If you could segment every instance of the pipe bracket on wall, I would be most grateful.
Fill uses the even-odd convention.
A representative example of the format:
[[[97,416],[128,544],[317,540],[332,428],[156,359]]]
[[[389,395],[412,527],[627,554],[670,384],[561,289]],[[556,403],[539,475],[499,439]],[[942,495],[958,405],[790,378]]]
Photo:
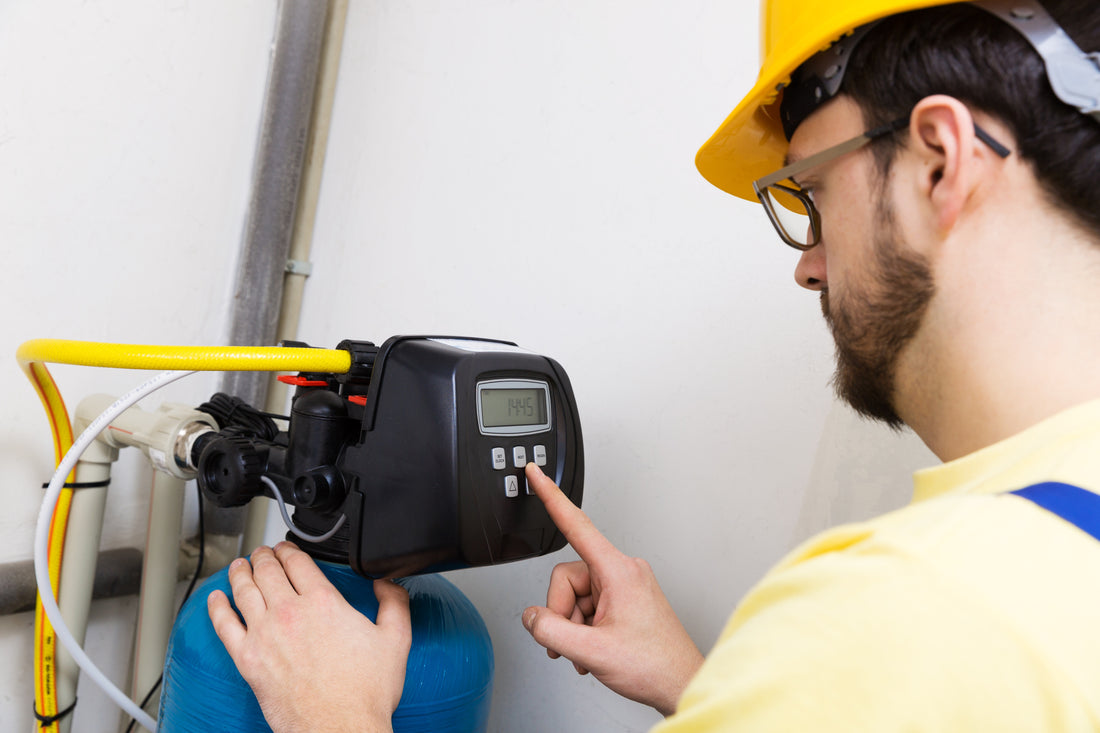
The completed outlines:
[[[306,277],[311,276],[313,267],[312,262],[291,259],[287,261],[285,272]]]

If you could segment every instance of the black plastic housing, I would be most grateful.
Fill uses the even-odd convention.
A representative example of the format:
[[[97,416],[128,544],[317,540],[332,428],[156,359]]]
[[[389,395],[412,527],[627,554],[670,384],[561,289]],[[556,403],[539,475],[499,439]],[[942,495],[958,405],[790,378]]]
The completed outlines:
[[[565,543],[537,497],[526,493],[522,467],[512,466],[512,446],[537,440],[548,449],[548,463],[543,469],[579,507],[583,492],[583,444],[577,409],[568,378],[558,362],[502,342],[399,336],[384,342],[374,364],[358,441],[346,448],[338,464],[348,483],[349,565],[366,577],[389,577],[463,567],[488,565],[542,555],[563,547]],[[534,436],[485,436],[479,428],[475,386],[480,380],[519,378],[544,381],[550,389],[551,428]],[[491,454],[493,447],[505,447],[509,462],[507,470],[493,469]],[[519,476],[520,496],[505,496],[504,475]]]
[[[352,354],[351,370],[342,375],[304,374],[283,379],[296,386],[288,431],[259,435],[250,420],[235,421],[232,411],[222,418],[221,432],[204,436],[195,447],[199,483],[205,496],[219,507],[241,506],[258,495],[276,498],[264,476],[295,509],[292,522],[301,534],[287,536],[316,558],[346,563],[365,577],[395,577],[537,557],[563,547],[565,543],[537,497],[527,490],[523,463],[538,458],[546,472],[579,507],[583,492],[583,444],[576,404],[567,375],[557,362],[506,342],[449,337],[395,336],[378,348],[368,341],[344,341],[338,346]],[[511,417],[483,429],[479,417],[478,384],[491,389],[535,385],[527,393],[545,396],[546,411],[535,426]],[[346,521],[330,534],[343,514]]]

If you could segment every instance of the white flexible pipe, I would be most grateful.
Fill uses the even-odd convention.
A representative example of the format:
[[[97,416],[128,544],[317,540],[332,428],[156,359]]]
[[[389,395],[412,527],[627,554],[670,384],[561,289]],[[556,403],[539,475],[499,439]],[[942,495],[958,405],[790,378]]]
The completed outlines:
[[[66,479],[81,455],[103,430],[124,411],[158,389],[195,372],[189,371],[164,372],[150,379],[120,398],[90,424],[75,442],[59,464],[48,486],[37,521],[34,548],[34,563],[36,579],[43,609],[50,621],[58,639],[70,653],[83,672],[128,714],[149,731],[156,732],[155,721],[108,679],[87,655],[73,636],[61,615],[54,597],[54,591],[50,578],[47,558],[51,518]]]

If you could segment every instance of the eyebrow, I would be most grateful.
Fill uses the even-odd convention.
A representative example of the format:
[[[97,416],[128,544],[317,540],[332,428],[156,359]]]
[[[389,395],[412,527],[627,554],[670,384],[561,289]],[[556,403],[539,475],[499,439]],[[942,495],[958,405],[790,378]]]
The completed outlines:
[[[808,156],[796,154],[792,155],[789,150],[783,157],[783,169],[789,168],[797,165],[801,161],[803,160]],[[785,179],[791,181],[801,188],[803,184],[798,181],[794,176],[801,176],[803,171],[799,170]]]
[[[794,153],[792,154],[788,146],[788,149],[783,158],[783,168],[789,167],[797,164],[808,157],[813,157],[805,154]]]

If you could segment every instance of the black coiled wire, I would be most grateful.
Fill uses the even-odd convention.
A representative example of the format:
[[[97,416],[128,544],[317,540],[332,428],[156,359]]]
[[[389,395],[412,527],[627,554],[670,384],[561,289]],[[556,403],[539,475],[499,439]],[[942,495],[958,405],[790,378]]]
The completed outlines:
[[[239,398],[225,393],[214,393],[210,400],[195,408],[213,417],[221,429],[234,428],[235,432],[247,434],[271,442],[280,433],[275,423],[275,419],[288,419],[282,416],[274,415],[260,411]]]

